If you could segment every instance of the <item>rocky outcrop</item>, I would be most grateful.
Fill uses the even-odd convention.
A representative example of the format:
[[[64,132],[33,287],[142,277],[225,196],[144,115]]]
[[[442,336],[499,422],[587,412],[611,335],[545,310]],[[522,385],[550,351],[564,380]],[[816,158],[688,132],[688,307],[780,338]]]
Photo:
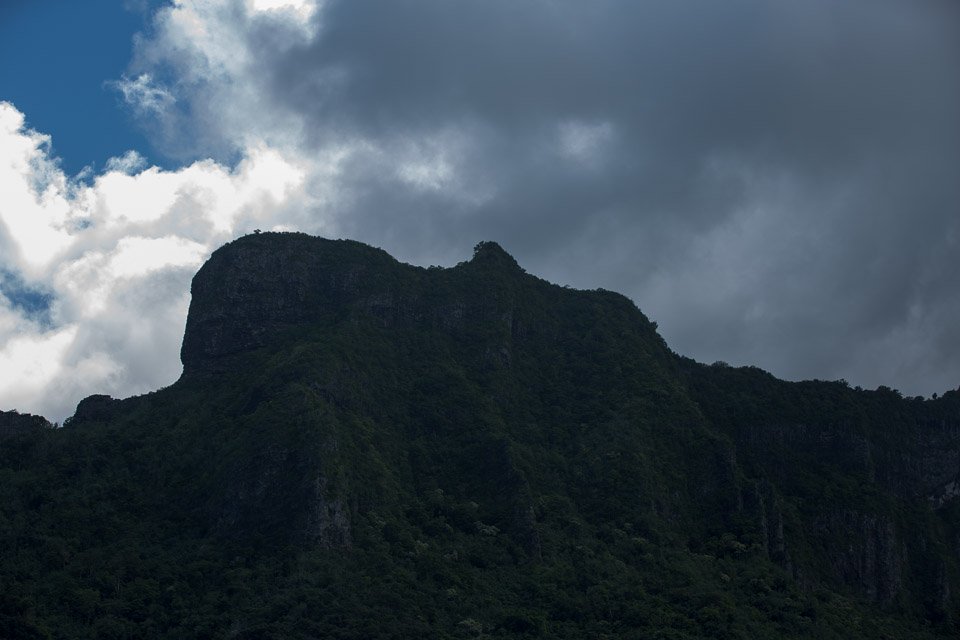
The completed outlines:
[[[784,531],[784,518],[782,500],[776,493],[774,486],[767,480],[756,480],[746,484],[742,494],[742,503],[745,512],[752,515],[758,525],[760,543],[763,551],[769,559],[789,572],[793,573],[794,567],[786,543]]]
[[[958,495],[955,487],[960,474],[960,415],[953,419],[942,419],[922,418],[905,423],[902,428],[902,438],[898,447],[877,447],[876,459],[877,479],[892,491],[904,496],[929,498],[938,508]]]
[[[851,388],[842,382],[783,382],[753,367],[705,366],[680,357],[680,365],[692,395],[713,425],[730,437],[735,445],[745,510],[759,526],[759,536],[768,557],[790,571],[801,586],[812,588],[841,586],[881,606],[891,606],[913,596],[937,616],[948,607],[960,546],[948,524],[955,520],[960,492],[960,394],[952,391],[935,400],[910,399],[884,387],[872,392]],[[946,561],[940,549],[950,549]]]
[[[284,330],[295,326],[318,322],[325,318],[341,314],[358,302],[366,305],[373,314],[383,314],[396,306],[397,280],[405,270],[385,252],[351,241],[331,241],[299,234],[280,234],[266,233],[244,237],[218,249],[196,275],[191,286],[192,297],[181,354],[186,372],[215,366],[223,357],[264,346]]]
[[[902,543],[896,535],[896,528],[890,518],[884,515],[864,513],[852,510],[840,510],[822,514],[813,524],[812,531],[821,538],[841,542],[827,551],[832,568],[840,582],[853,586],[868,599],[882,605],[891,605],[902,588],[902,571],[905,558]]]
[[[475,280],[478,286],[467,295],[449,284],[448,270],[423,269],[400,263],[383,251],[354,241],[322,239],[297,233],[262,233],[241,238],[216,250],[192,280],[191,301],[181,353],[185,374],[220,369],[227,357],[274,343],[286,330],[361,315],[387,326],[413,325],[457,332],[467,323],[493,319],[502,324],[508,337],[514,329],[511,298],[503,292],[503,282],[485,278],[491,271],[508,278],[524,274],[513,258],[494,242],[479,243],[472,260],[455,267],[466,280]],[[499,366],[509,364],[509,346],[498,343],[489,346],[485,357]]]
[[[349,512],[341,498],[332,496],[328,490],[328,479],[318,472],[315,479],[311,500],[312,508],[308,510],[307,525],[305,531],[306,537],[323,548],[342,548],[351,546],[351,521]]]
[[[910,522],[898,528],[889,506],[873,512],[864,510],[867,486],[871,495],[890,496],[883,504],[891,505],[894,497],[906,504],[941,508],[959,495],[956,430],[949,423],[920,421],[905,425],[897,435],[900,446],[892,446],[867,430],[847,424],[743,424],[736,432],[739,456],[763,477],[753,499],[761,504],[762,528],[769,556],[786,568],[798,569],[808,575],[812,572],[790,565],[790,548],[800,544],[798,533],[818,547],[823,556],[821,579],[846,585],[875,603],[889,607],[902,592],[905,575],[912,573],[915,586],[929,592],[937,588],[917,577],[926,573],[922,560],[907,553],[904,535],[921,536],[922,525]],[[803,531],[785,535],[782,513],[775,506],[777,488],[790,494],[787,499],[822,505],[817,510],[807,506],[802,522]],[[821,481],[812,480],[798,488],[798,478],[812,475]],[[861,495],[845,495],[853,485],[860,487]],[[811,490],[831,492],[807,496]]]
[[[311,543],[323,548],[338,548],[351,546],[351,518],[343,499],[330,491],[329,481],[320,461],[306,452],[277,443],[271,443],[240,458],[237,464],[222,475],[223,486],[211,498],[214,530],[227,537],[249,537],[252,533],[270,539],[275,538]]]
[[[411,594],[426,604],[410,614],[418,626],[401,637],[431,636],[423,620],[500,608],[510,622],[493,632],[551,630],[565,636],[656,635],[662,622],[702,637],[732,635],[749,637],[834,637],[848,616],[891,616],[905,625],[935,624],[957,618],[960,557],[960,393],[928,402],[826,382],[786,383],[757,369],[700,365],[673,354],[633,302],[613,292],[564,289],[529,276],[495,243],[479,243],[471,260],[448,269],[405,266],[379,250],[354,242],[268,233],[244,237],[216,251],[196,276],[182,352],[184,378],[157,393],[120,401],[99,394],[81,401],[66,430],[0,441],[8,490],[1,517],[4,548],[23,546],[8,574],[27,584],[47,570],[60,586],[65,566],[73,576],[94,575],[102,558],[154,553],[145,569],[171,564],[171,585],[194,585],[197,600],[212,592],[226,606],[258,557],[266,576],[251,591],[251,607],[268,615],[312,593],[311,615],[352,593],[351,615],[369,616],[371,600],[388,602],[390,615],[402,613]],[[123,598],[122,572],[109,569],[86,592],[99,598]],[[0,413],[0,434],[32,433],[45,426],[41,418]],[[318,570],[283,576],[275,572],[296,555]],[[36,593],[54,611],[61,591],[45,587]],[[335,611],[316,635],[328,635],[344,623]],[[229,575],[228,591],[211,591],[205,579]],[[297,590],[264,598],[261,589],[277,587]],[[179,561],[212,552],[213,564]],[[165,586],[149,606],[171,602]],[[103,546],[97,554],[80,554],[92,541]],[[434,617],[438,601],[456,608]],[[134,598],[129,611],[147,610]]]
[[[297,234],[264,233],[241,238],[216,251],[193,280],[190,311],[181,354],[186,374],[227,370],[229,357],[272,344],[300,328],[366,319],[384,327],[412,327],[455,335],[476,346],[473,364],[482,370],[506,370],[514,366],[514,342],[552,331],[547,325],[532,323],[520,313],[518,283],[525,274],[513,258],[495,243],[479,243],[471,260],[451,269],[421,269],[399,263],[384,252],[352,241],[333,241]],[[934,507],[942,507],[960,493],[960,420],[914,419],[893,435],[855,414],[840,420],[813,421],[803,408],[837,392],[833,387],[789,386],[757,370],[705,367],[696,370],[708,376],[741,375],[737,389],[749,391],[735,403],[718,408],[702,403],[707,418],[722,425],[730,439],[716,442],[715,459],[693,470],[699,501],[721,520],[733,513],[748,513],[757,528],[756,537],[769,559],[795,575],[816,582],[816,572],[804,567],[790,546],[803,544],[787,524],[783,506],[796,498],[797,479],[817,468],[911,501],[920,497]],[[825,511],[806,516],[801,521],[816,541],[850,540],[848,545],[829,549],[829,579],[853,586],[872,601],[890,604],[901,588],[906,558],[890,514],[865,512],[857,505],[829,504]],[[259,510],[285,497],[298,496],[303,521],[292,525],[328,546],[350,544],[350,516],[341,499],[328,493],[326,477],[314,466],[299,475],[313,479],[296,487],[282,486],[279,469],[290,467],[292,452],[258,451],[251,468],[234,474],[218,526],[226,529],[255,517]],[[511,506],[497,520],[533,557],[541,553],[530,488],[505,449],[492,448],[480,457],[486,468],[477,470]],[[363,385],[343,372],[333,371],[310,387],[338,408],[357,408],[354,390]],[[602,303],[605,315],[622,307],[639,316],[630,301],[610,292],[570,292],[585,296],[584,305]],[[92,416],[109,409],[110,403],[92,400],[77,413]],[[772,385],[772,393],[748,393],[755,386]],[[762,418],[750,415],[754,407],[768,406]],[[705,400],[694,390],[694,399]]]

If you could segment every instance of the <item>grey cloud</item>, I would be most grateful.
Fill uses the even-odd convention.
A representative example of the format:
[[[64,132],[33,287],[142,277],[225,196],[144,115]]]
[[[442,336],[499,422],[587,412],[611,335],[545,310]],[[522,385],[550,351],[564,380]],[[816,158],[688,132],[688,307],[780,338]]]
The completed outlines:
[[[306,151],[360,139],[385,151],[380,157],[357,156],[340,184],[348,204],[334,214],[336,232],[383,246],[403,258],[423,263],[462,259],[478,239],[498,239],[532,272],[578,286],[612,288],[631,295],[677,351],[702,359],[758,364],[783,377],[845,377],[855,384],[889,384],[910,393],[931,393],[960,385],[960,341],[955,326],[960,297],[960,117],[960,4],[944,1],[679,2],[439,1],[418,2],[331,0],[317,16],[317,38],[290,46],[275,23],[250,24],[249,37],[261,53],[250,82],[258,83],[272,112],[292,114],[305,121]],[[452,164],[458,180],[443,189],[423,190],[397,180],[391,165],[402,162],[403,144],[456,130],[463,141]],[[608,127],[589,163],[559,149],[563,126]],[[217,110],[196,93],[193,111]]]

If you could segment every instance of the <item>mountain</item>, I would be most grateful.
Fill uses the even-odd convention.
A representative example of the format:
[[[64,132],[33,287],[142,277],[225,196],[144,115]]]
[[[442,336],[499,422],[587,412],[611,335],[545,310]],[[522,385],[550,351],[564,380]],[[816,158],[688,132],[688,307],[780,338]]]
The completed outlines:
[[[843,382],[783,382],[756,368],[698,364],[671,351],[648,319],[623,295],[558,287],[529,275],[497,243],[479,243],[471,260],[446,269],[412,267],[364,244],[292,234],[264,233],[243,237],[217,250],[195,276],[182,350],[183,376],[168,388],[122,401],[99,395],[83,400],[62,428],[16,412],[0,413],[0,638],[116,638],[916,638],[956,637],[960,624],[960,392],[929,400],[902,397],[894,389],[853,390]]]

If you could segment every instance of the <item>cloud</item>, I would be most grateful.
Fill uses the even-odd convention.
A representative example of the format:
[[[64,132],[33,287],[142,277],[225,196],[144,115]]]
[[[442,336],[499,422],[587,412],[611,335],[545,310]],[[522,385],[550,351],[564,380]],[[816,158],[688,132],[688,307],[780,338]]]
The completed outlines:
[[[133,107],[139,115],[154,116],[165,114],[175,102],[175,98],[168,89],[156,85],[150,74],[143,73],[133,78],[125,77],[113,84],[121,93],[126,103]]]
[[[699,358],[758,364],[786,377],[844,377],[862,385],[891,384],[911,393],[928,393],[960,384],[960,360],[951,315],[958,305],[960,178],[960,84],[952,62],[960,56],[960,7],[950,2],[810,2],[792,6],[745,0],[730,2],[495,2],[325,2],[314,14],[309,32],[290,22],[280,24],[250,11],[211,13],[185,1],[161,16],[146,68],[177,66],[202,88],[182,95],[191,113],[228,113],[210,135],[211,148],[241,152],[251,136],[309,159],[339,152],[341,173],[327,185],[338,197],[324,215],[328,229],[380,245],[418,263],[456,261],[480,238],[500,239],[533,271],[576,286],[602,286],[627,292],[659,323],[673,348]],[[207,21],[203,46],[185,47],[187,16]]]
[[[147,160],[141,154],[134,150],[129,150],[121,156],[108,159],[105,168],[107,173],[117,172],[131,175],[147,167]]]
[[[76,332],[56,360],[66,372],[98,353],[88,366],[118,391],[144,390],[173,377],[189,273],[206,250],[252,227],[291,228],[366,241],[419,264],[453,264],[480,239],[498,239],[530,271],[566,284],[622,290],[656,321],[673,349],[702,360],[759,365],[787,378],[845,378],[863,386],[890,385],[912,394],[940,391],[960,384],[960,281],[960,119],[960,84],[952,62],[960,58],[960,6],[943,0],[770,3],[754,0],[665,2],[468,0],[464,2],[179,0],[156,11],[150,33],[137,39],[127,76],[117,84],[156,146],[185,165],[172,173],[143,165],[134,154],[117,160],[85,187],[60,174],[44,136],[24,129],[20,112],[0,110],[17,210],[31,214],[3,219],[0,248],[27,285],[53,292],[54,329],[32,329],[38,349],[71,326]],[[171,323],[143,328],[158,345],[106,320],[126,304],[148,304]],[[141,241],[178,260],[125,275],[124,258]],[[136,283],[150,281],[159,293],[145,301]],[[9,303],[10,322],[28,322]],[[100,291],[84,303],[77,290]],[[152,357],[166,378],[149,372]]]
[[[59,421],[70,414],[81,397],[97,392],[124,396],[145,392],[170,383],[181,373],[178,352],[185,322],[191,276],[215,247],[256,227],[277,228],[304,203],[302,169],[275,149],[251,148],[234,168],[207,161],[197,161],[174,172],[146,166],[145,159],[134,151],[109,161],[104,172],[80,183],[65,176],[51,156],[49,138],[25,127],[24,116],[10,103],[0,103],[0,183],[4,184],[4,197],[0,203],[0,370],[0,407],[37,412]]]

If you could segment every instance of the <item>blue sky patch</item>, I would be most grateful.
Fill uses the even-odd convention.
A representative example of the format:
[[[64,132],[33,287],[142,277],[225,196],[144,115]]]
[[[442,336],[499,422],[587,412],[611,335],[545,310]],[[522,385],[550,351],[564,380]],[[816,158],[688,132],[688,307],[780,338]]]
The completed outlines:
[[[6,269],[0,268],[0,295],[7,299],[12,307],[22,313],[31,320],[46,326],[50,324],[49,312],[54,298],[52,294],[44,289],[27,285],[20,276]]]
[[[159,2],[134,3],[117,0],[1,0],[0,5],[0,100],[11,102],[26,115],[28,127],[52,136],[53,153],[61,158],[62,168],[72,176],[90,164],[101,171],[109,157],[119,156],[129,149],[138,149],[155,165],[160,160],[147,139],[136,127],[119,91],[109,84],[120,79],[131,57],[134,34],[149,28],[148,18]]]

